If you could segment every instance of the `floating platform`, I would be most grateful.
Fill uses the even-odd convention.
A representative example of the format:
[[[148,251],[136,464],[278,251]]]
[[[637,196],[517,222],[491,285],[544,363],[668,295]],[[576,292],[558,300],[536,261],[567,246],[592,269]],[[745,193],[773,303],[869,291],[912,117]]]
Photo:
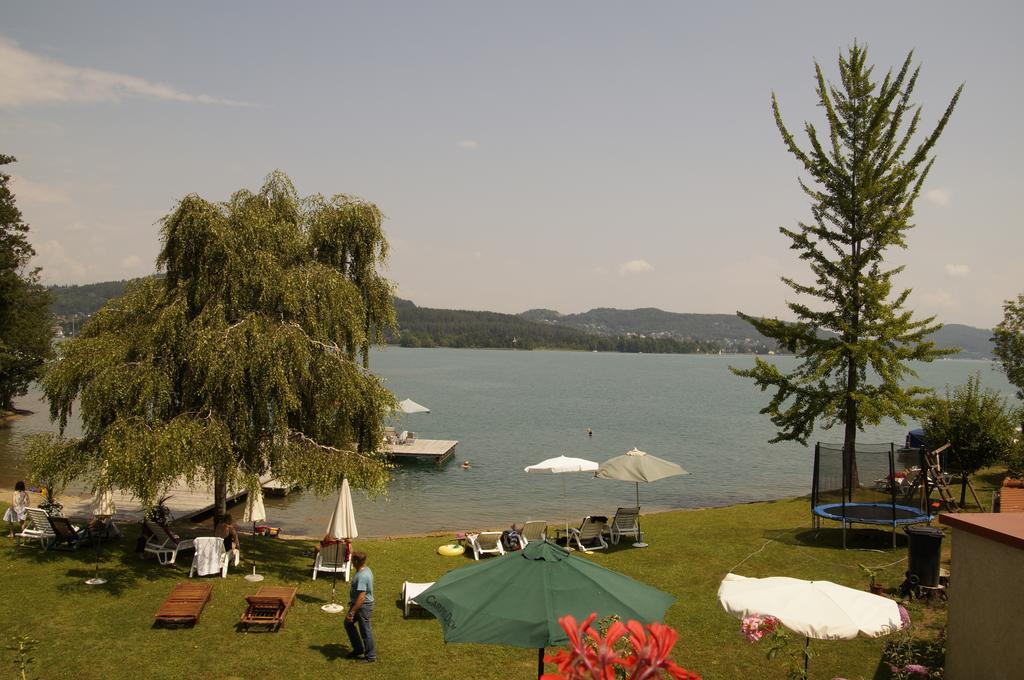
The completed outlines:
[[[430,461],[440,465],[452,457],[458,441],[452,440],[434,440],[418,439],[401,444],[386,444],[385,450],[389,457],[399,461],[406,460],[421,460]]]
[[[266,475],[260,479],[260,484],[264,495],[271,497],[284,497],[293,490],[292,487],[269,475]]]

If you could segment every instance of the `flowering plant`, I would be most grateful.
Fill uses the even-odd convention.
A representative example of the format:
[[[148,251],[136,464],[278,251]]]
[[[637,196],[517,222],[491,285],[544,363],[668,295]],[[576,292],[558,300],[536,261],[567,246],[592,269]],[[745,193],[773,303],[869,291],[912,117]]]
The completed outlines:
[[[569,648],[545,657],[546,662],[558,664],[557,672],[544,674],[541,680],[612,680],[624,670],[627,680],[648,680],[667,676],[675,680],[700,680],[700,676],[677,665],[668,657],[678,638],[677,632],[665,624],[653,623],[646,626],[632,620],[625,624],[614,620],[604,636],[592,627],[597,615],[593,613],[579,625],[573,616],[564,616],[558,620],[569,639]],[[624,652],[618,650],[620,640],[626,640],[628,644]]]
[[[751,644],[759,641],[766,635],[774,633],[777,629],[780,623],[777,617],[754,614],[743,618],[741,624],[741,632]]]

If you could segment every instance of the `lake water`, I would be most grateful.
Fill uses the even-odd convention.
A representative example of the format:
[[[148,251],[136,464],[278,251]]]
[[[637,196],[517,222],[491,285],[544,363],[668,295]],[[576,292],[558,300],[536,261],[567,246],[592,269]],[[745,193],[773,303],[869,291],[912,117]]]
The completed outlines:
[[[360,534],[374,536],[506,526],[532,519],[563,520],[567,512],[576,521],[585,514],[613,514],[617,506],[632,504],[636,487],[631,483],[596,479],[586,474],[549,475],[525,474],[523,467],[562,454],[601,462],[635,447],[680,464],[692,474],[640,486],[643,511],[718,505],[809,494],[813,451],[792,443],[768,445],[775,429],[758,411],[768,400],[751,382],[731,375],[727,366],[752,366],[752,356],[654,355],[567,352],[389,348],[373,353],[370,365],[399,399],[408,397],[431,408],[433,413],[401,416],[396,427],[416,431],[421,438],[459,440],[454,459],[442,467],[420,463],[397,466],[386,498],[369,499],[360,492],[353,494]],[[0,486],[9,490],[23,475],[21,459],[26,434],[54,429],[36,391],[16,403],[36,412],[0,432]],[[326,526],[332,500],[295,492],[284,499],[267,499],[268,522],[292,534],[318,535]],[[953,360],[919,365],[919,384],[939,389],[963,383],[978,371],[984,384],[1012,397],[1013,389],[990,362]],[[860,442],[902,442],[909,426],[889,423],[860,435]],[[842,430],[835,429],[818,437],[823,441],[842,441]],[[774,357],[782,369],[794,365],[792,357]],[[458,464],[466,458],[472,463],[466,471]]]

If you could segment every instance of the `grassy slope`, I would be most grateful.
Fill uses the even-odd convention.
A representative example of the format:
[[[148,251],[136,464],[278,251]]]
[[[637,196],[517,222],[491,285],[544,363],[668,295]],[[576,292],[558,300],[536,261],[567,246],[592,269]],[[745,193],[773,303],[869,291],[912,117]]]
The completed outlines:
[[[135,537],[107,545],[101,567],[110,584],[95,589],[82,583],[92,572],[93,551],[87,549],[74,553],[39,550],[38,545],[15,547],[13,540],[0,540],[0,567],[5,585],[0,611],[7,640],[24,633],[40,641],[31,677],[122,678],[173,678],[197,674],[213,678],[249,678],[261,676],[320,679],[342,672],[362,677],[528,677],[535,672],[536,655],[528,650],[491,646],[444,645],[438,622],[426,616],[403,620],[399,600],[402,580],[429,581],[470,560],[438,556],[434,548],[451,537],[433,537],[358,541],[358,547],[368,551],[376,579],[377,606],[374,618],[381,661],[371,666],[342,659],[348,651],[340,617],[321,613],[318,607],[330,598],[330,580],[311,582],[311,559],[302,555],[311,543],[260,538],[257,554],[267,584],[298,585],[299,597],[282,632],[241,634],[234,627],[244,607],[243,597],[258,587],[242,579],[243,570],[233,571],[226,579],[210,578],[215,592],[195,629],[152,629],[152,615],[175,582],[186,577],[191,552],[175,567],[162,567],[131,552]],[[763,647],[747,644],[738,631],[738,622],[721,611],[715,598],[719,580],[745,557],[735,572],[749,576],[787,575],[806,579],[825,579],[862,589],[867,583],[856,563],[879,565],[897,562],[883,572],[879,580],[893,589],[902,579],[906,549],[871,552],[838,550],[838,530],[826,530],[813,542],[807,500],[798,499],[705,510],[671,512],[643,518],[651,548],[639,550],[621,545],[607,552],[596,552],[590,559],[677,595],[678,601],[669,611],[666,621],[681,633],[674,658],[706,678],[785,677],[782,663],[765,661]],[[886,678],[879,665],[883,640],[813,642],[812,677]],[[941,625],[945,618],[944,605],[927,609],[916,603],[910,606],[912,617]],[[886,532],[860,531],[857,545],[885,548],[890,540]],[[11,650],[2,649],[0,665],[13,670]],[[981,483],[997,481],[993,474]]]

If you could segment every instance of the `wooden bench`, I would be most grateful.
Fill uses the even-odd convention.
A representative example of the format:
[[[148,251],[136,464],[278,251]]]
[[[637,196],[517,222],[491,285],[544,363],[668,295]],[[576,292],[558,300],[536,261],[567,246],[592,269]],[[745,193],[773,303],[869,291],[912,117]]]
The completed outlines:
[[[284,624],[288,611],[295,599],[297,592],[296,587],[264,586],[255,595],[247,596],[246,600],[248,605],[247,609],[240,619],[240,625],[246,628],[253,625],[263,625],[278,631]]]
[[[212,597],[213,585],[208,583],[178,583],[156,613],[155,620],[157,624],[193,624],[197,623],[204,606]]]

